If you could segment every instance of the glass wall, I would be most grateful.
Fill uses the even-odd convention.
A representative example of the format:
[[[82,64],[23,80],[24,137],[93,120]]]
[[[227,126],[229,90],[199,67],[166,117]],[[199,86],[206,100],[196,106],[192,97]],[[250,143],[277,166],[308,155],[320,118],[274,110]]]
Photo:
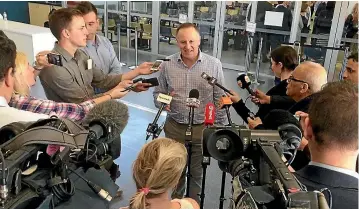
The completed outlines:
[[[208,55],[213,55],[215,25],[217,6],[218,3],[214,1],[195,1],[194,4],[194,9],[193,13],[194,21],[193,21],[198,27],[200,31],[201,39],[201,50],[205,53],[210,54]]]
[[[160,29],[159,34],[159,54],[170,55],[179,52],[176,46],[176,29],[180,23],[179,21],[180,15],[186,15],[183,17],[188,17],[188,9],[189,3],[184,1],[160,1],[160,21],[159,25]]]
[[[301,42],[300,55],[301,60],[312,60],[320,63],[331,69],[332,64],[328,65],[328,60],[335,59],[337,68],[345,56],[343,52],[332,52],[336,50],[328,50],[321,48],[327,46],[336,47],[341,45],[346,46],[352,51],[357,49],[358,34],[351,31],[357,29],[357,21],[352,30],[349,21],[344,25],[345,19],[349,19],[349,15],[357,2],[349,2],[342,8],[345,2],[337,2],[317,3],[296,1],[279,4],[275,2],[261,1],[255,2],[245,1],[167,1],[153,2],[149,1],[131,2],[106,2],[108,15],[107,27],[108,31],[107,37],[116,45],[117,35],[116,27],[118,23],[132,27],[136,27],[139,31],[138,36],[128,30],[121,30],[121,46],[133,49],[137,37],[139,51],[160,55],[170,55],[179,51],[176,45],[176,30],[180,22],[194,22],[200,30],[202,51],[220,59],[224,67],[229,69],[254,71],[258,68],[261,74],[273,76],[270,66],[270,51],[281,45],[296,41]],[[269,23],[266,14],[271,12],[282,13],[281,22]],[[103,22],[103,18],[105,2],[94,1],[94,3],[99,10],[99,15]],[[249,33],[246,29],[247,22],[257,23],[255,33]],[[336,31],[332,34],[334,28],[338,28],[334,23],[341,26],[342,35],[336,38]],[[339,10],[338,14],[334,13],[334,9]],[[248,44],[249,37],[253,41]]]
[[[224,63],[235,65],[244,65],[245,55],[247,43],[247,32],[245,31],[246,17],[247,16],[249,3],[244,1],[243,2],[235,1],[225,1],[225,9],[224,28],[223,32],[221,60]]]

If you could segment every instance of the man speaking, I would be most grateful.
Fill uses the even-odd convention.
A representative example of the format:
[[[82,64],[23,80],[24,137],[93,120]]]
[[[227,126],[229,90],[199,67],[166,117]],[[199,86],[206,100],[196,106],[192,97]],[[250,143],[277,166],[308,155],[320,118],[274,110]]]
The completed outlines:
[[[206,80],[202,79],[201,74],[204,72],[210,76],[216,77],[218,84],[223,84],[224,79],[221,62],[218,59],[203,53],[199,50],[200,42],[200,36],[198,28],[194,24],[188,23],[184,23],[177,28],[177,32],[176,39],[180,52],[168,57],[169,61],[163,62],[161,66],[161,71],[159,77],[159,86],[155,88],[154,93],[155,103],[158,108],[160,105],[156,100],[158,93],[169,94],[173,97],[170,105],[167,106],[168,116],[164,128],[165,136],[185,144],[185,135],[189,122],[188,117],[189,109],[186,105],[186,100],[193,91],[198,90],[199,94],[198,98],[200,102],[199,107],[194,110],[192,141],[192,151],[191,156],[189,197],[194,199],[199,202],[198,194],[200,193],[201,189],[202,170],[201,166],[202,158],[202,131],[204,128],[204,111],[207,103],[213,103],[218,104],[220,99],[225,92],[217,87],[210,86]],[[171,198],[182,198],[185,190],[185,172],[184,172]],[[225,110],[221,110],[216,113],[217,123],[224,124],[226,120]]]

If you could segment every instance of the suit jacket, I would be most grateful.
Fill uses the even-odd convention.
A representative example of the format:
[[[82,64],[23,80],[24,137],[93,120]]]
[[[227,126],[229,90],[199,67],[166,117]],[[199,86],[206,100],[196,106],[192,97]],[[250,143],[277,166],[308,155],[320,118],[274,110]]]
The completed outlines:
[[[264,24],[265,16],[266,11],[273,11],[274,8],[273,8],[272,4],[267,1],[258,1],[257,7],[256,24],[257,24],[256,27],[261,28],[265,28]],[[248,18],[247,21],[251,20],[250,19],[251,14],[251,10],[252,6],[251,8],[250,6],[248,14]]]
[[[319,190],[323,188],[327,188],[331,191],[332,197],[332,209],[351,209],[358,208],[358,179],[352,176],[343,173],[328,169],[312,165],[308,165],[294,174],[302,184],[303,184],[307,187],[308,191]],[[329,206],[328,192],[322,192],[326,197]]]
[[[290,31],[291,29],[292,19],[292,15],[291,10],[282,5],[278,5],[274,10],[276,12],[283,12],[283,18],[282,27],[272,26],[271,25],[270,29],[275,30]]]

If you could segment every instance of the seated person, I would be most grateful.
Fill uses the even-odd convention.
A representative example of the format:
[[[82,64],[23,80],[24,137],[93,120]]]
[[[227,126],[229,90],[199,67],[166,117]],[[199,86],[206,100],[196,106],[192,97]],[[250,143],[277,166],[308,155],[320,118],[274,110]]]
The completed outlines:
[[[310,103],[315,93],[320,91],[323,86],[327,83],[327,73],[324,67],[317,63],[306,61],[297,66],[290,77],[287,80],[288,84],[286,88],[286,94],[296,102],[294,105],[287,109],[290,112],[294,115],[298,111],[307,112]],[[262,123],[260,118],[256,117],[255,119],[248,118],[248,122],[249,128],[253,129]]]
[[[122,82],[111,90],[105,93],[101,96],[97,98],[88,100],[79,104],[67,103],[59,103],[49,100],[37,99],[33,97],[30,97],[30,91],[32,86],[35,85],[35,78],[36,74],[34,69],[29,63],[25,54],[21,52],[17,52],[15,63],[16,65],[16,70],[14,75],[15,79],[14,88],[14,93],[9,103],[9,106],[19,109],[48,115],[53,114],[57,115],[58,117],[70,119],[76,121],[81,121],[85,116],[91,108],[100,103],[112,99],[118,99],[126,95],[129,91],[122,92],[129,84]]]
[[[139,75],[151,74],[152,63],[143,63],[137,68],[129,72],[122,74],[110,75],[106,74],[101,70],[95,67],[92,59],[83,51],[79,48],[86,46],[86,40],[88,33],[82,13],[76,9],[72,8],[62,8],[54,12],[49,19],[50,30],[57,40],[54,47],[53,52],[59,54],[62,61],[62,66],[52,65],[41,71],[40,75],[40,79],[48,99],[58,102],[80,103],[93,98],[95,94],[93,86],[99,88],[107,90],[115,87],[122,81],[127,80],[131,80]],[[136,91],[143,91],[147,90],[151,84],[147,84],[137,83],[139,84],[135,87]]]
[[[23,121],[25,122],[36,121],[40,119],[44,119],[49,117],[48,115],[32,113],[33,112],[24,111],[9,107],[8,102],[9,102],[14,90],[14,86],[15,80],[14,75],[15,69],[16,47],[15,43],[6,36],[3,31],[0,30],[0,58],[1,56],[0,63],[0,128],[10,123],[15,122]]]
[[[170,198],[171,191],[176,187],[187,161],[187,152],[184,145],[168,138],[158,138],[144,145],[137,157],[133,165],[133,176],[138,192],[131,198],[129,207],[124,209],[143,209],[147,208],[156,209],[197,209],[200,207],[195,200],[188,198],[171,200]]]
[[[286,89],[288,84],[287,80],[290,76],[293,70],[297,67],[298,63],[298,56],[296,51],[292,47],[288,46],[280,46],[271,52],[271,67],[276,77],[280,77],[280,83],[272,88],[265,94],[259,90],[255,90],[256,95],[253,99],[254,102],[261,104],[257,113],[256,116],[262,119],[273,109],[289,109],[295,102],[292,98],[288,97],[286,93]],[[245,104],[238,94],[232,91],[233,96],[229,94],[227,94],[231,99],[233,103],[233,107],[236,111],[242,118],[246,123],[251,111],[245,106]]]
[[[304,130],[304,136],[308,141],[308,145],[311,157],[311,162],[306,166],[295,173],[295,175],[301,183],[305,185],[309,191],[317,190],[319,191],[325,188],[330,190],[332,198],[332,209],[353,208],[358,208],[358,185],[359,175],[355,170],[358,153],[358,86],[348,82],[338,82],[328,83],[313,99],[309,107],[309,116],[300,118],[301,123]],[[323,192],[326,196],[327,201],[329,204],[328,192]]]

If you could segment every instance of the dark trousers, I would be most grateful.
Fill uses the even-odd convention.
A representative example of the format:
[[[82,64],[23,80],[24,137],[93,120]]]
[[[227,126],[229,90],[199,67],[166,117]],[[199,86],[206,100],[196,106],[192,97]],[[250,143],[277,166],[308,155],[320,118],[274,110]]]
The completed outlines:
[[[193,135],[192,142],[191,162],[190,169],[190,182],[189,197],[199,202],[199,198],[198,193],[199,195],[201,191],[202,171],[202,132],[204,128],[204,124],[200,125],[194,125],[192,131],[193,129],[192,137]],[[179,142],[185,144],[185,133],[188,126],[187,124],[182,124],[178,123],[171,118],[167,118],[164,128],[165,136],[169,138]],[[184,170],[176,188],[175,189],[172,194],[172,199],[179,198],[179,199],[183,198],[186,188],[186,174],[187,166]]]

